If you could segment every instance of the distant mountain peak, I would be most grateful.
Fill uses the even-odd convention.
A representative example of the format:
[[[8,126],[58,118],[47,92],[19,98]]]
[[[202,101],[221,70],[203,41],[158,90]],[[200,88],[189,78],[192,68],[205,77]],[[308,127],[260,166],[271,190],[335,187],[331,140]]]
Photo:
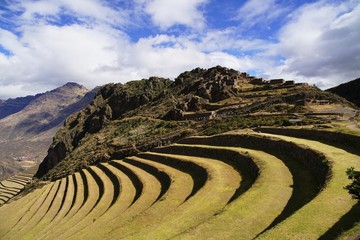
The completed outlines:
[[[73,87],[82,88],[86,88],[84,86],[79,84],[75,82],[68,82],[61,87]]]

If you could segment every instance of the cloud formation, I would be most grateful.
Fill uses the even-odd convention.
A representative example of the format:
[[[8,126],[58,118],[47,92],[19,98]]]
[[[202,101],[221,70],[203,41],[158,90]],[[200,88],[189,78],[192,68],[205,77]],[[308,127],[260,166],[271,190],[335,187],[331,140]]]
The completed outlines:
[[[269,25],[270,22],[273,21],[286,12],[288,8],[285,4],[278,3],[278,0],[269,0],[265,1],[261,0],[248,0],[240,9],[239,7],[238,13],[236,18],[240,20],[242,28],[249,29],[255,25],[260,24]]]
[[[203,28],[205,25],[205,19],[202,13],[199,9],[199,6],[206,3],[209,0],[183,0],[179,1],[157,0],[140,0],[144,6],[144,11],[151,16],[152,23],[159,27],[163,30],[165,30],[173,26],[173,25],[180,24],[188,26],[192,28],[199,29]]]
[[[279,41],[276,47],[268,50],[274,55],[281,55],[285,60],[280,66],[282,70],[280,73],[292,74],[294,77],[299,76],[305,80],[309,79],[315,82],[317,80],[319,87],[328,87],[360,76],[360,33],[359,29],[360,23],[360,4],[354,7],[351,1],[338,4],[333,4],[322,1],[304,6],[293,12],[288,23],[279,31]]]
[[[36,1],[31,0],[13,2],[7,5],[7,11],[0,10],[0,99],[36,93],[52,89],[69,81],[75,81],[88,87],[93,87],[110,82],[123,82],[157,75],[173,78],[183,71],[198,67],[211,67],[215,65],[221,65],[271,78],[278,77],[310,82],[324,88],[359,77],[360,49],[360,1],[335,2],[327,1],[310,2],[290,9],[285,3],[273,0],[265,2],[250,0],[239,6],[234,6],[239,11],[225,19],[216,19],[220,24],[212,26],[208,21],[207,8],[211,8],[215,1],[201,0],[168,1],[162,0],[133,0],[125,4],[121,1],[89,0],[74,1],[70,0]],[[262,31],[256,26],[271,22],[280,26],[269,34],[250,34],[254,30]],[[242,26],[246,26],[250,31],[244,32]]]

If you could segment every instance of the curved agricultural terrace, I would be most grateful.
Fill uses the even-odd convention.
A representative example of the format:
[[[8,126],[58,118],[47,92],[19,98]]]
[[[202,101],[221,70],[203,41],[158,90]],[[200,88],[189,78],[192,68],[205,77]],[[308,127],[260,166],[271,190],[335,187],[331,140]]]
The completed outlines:
[[[360,232],[360,205],[343,189],[349,182],[345,173],[348,167],[360,168],[360,157],[356,148],[358,137],[338,135],[350,141],[342,147],[334,141],[327,141],[326,135],[333,137],[330,132],[315,132],[305,133],[300,130],[287,131],[272,129],[261,129],[261,132],[248,131],[236,132],[208,137],[192,137],[175,144],[121,160],[117,160],[92,166],[65,178],[49,183],[18,199],[0,207],[0,239],[255,239],[356,239]],[[21,188],[19,184],[26,177],[16,177],[1,183],[1,199],[9,199]]]
[[[37,167],[32,167],[30,168],[29,168],[23,172],[15,175],[5,180],[0,182],[0,206],[8,201],[17,195],[22,191],[26,184],[27,184],[31,182],[32,178],[35,173],[37,169]]]

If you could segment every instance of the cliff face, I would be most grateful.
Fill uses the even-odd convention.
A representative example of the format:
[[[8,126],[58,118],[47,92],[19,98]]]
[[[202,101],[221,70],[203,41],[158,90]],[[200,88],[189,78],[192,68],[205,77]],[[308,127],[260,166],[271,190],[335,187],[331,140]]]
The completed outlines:
[[[157,146],[173,142],[192,134],[218,133],[227,130],[249,126],[283,124],[283,119],[276,118],[266,119],[248,116],[259,111],[289,113],[297,111],[300,107],[295,104],[300,100],[310,96],[314,99],[332,99],[342,105],[347,101],[308,85],[282,85],[258,84],[251,84],[251,77],[247,74],[218,66],[210,69],[198,68],[182,73],[173,81],[162,78],[154,77],[137,81],[132,81],[125,84],[107,84],[100,89],[92,102],[81,111],[68,117],[63,126],[56,134],[44,160],[40,165],[36,177],[53,180],[73,173],[92,164],[113,159],[120,159]]]

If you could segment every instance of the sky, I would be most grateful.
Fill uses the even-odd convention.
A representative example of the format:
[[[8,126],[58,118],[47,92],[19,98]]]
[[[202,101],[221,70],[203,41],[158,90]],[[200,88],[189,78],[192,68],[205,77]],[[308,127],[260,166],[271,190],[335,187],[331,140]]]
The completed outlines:
[[[207,68],[219,65],[267,79],[280,78],[313,84],[323,89],[360,77],[360,0],[341,1],[337,0],[195,0],[0,0],[0,99],[5,99],[48,91],[69,82],[76,82],[90,88],[112,82],[121,82],[157,76],[173,79],[183,72],[198,67]]]

